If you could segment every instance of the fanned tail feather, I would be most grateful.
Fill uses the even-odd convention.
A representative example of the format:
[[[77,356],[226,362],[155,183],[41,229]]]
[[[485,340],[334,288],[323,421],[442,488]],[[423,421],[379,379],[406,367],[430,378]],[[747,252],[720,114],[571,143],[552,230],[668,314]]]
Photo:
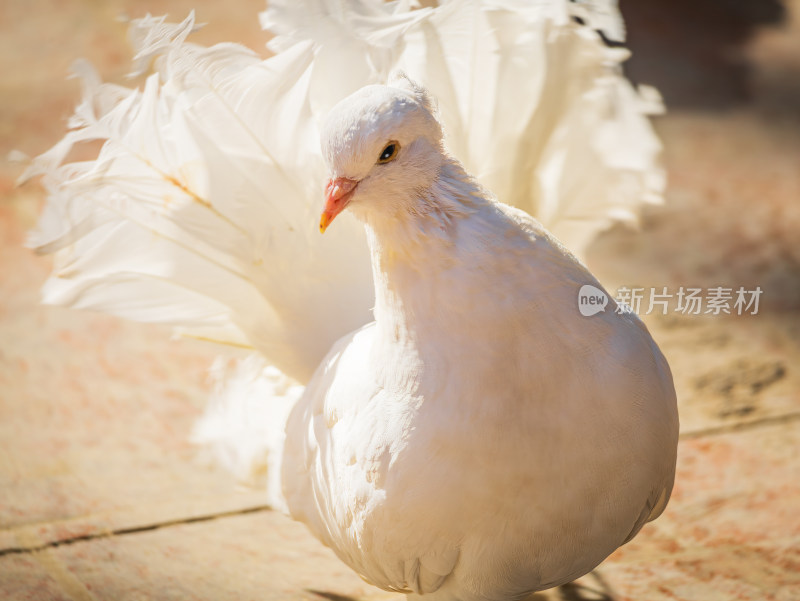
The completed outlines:
[[[316,229],[326,173],[318,145],[318,125],[330,107],[365,84],[387,82],[399,69],[428,88],[437,99],[450,150],[498,199],[531,212],[580,256],[596,233],[618,220],[635,221],[642,202],[659,202],[665,179],[658,163],[660,145],[646,116],[661,109],[657,94],[640,95],[620,73],[627,51],[604,44],[601,34],[618,41],[625,32],[614,1],[500,0],[445,2],[434,8],[414,9],[410,1],[346,0],[272,1],[260,20],[275,36],[268,45],[276,54],[266,60],[238,44],[220,44],[207,48],[186,41],[196,26],[193,13],[177,25],[151,15],[131,22],[135,74],[157,66],[140,90],[104,83],[88,64],[77,62],[75,72],[83,81],[83,98],[69,124],[71,130],[54,147],[32,161],[22,179],[42,175],[49,199],[29,243],[41,253],[56,253],[55,270],[43,289],[44,302],[111,313],[131,319],[173,325],[183,334],[256,350],[259,356],[224,374],[230,381],[215,394],[230,401],[215,403],[198,428],[198,440],[214,441],[240,474],[250,473],[249,462],[260,463],[277,445],[251,441],[276,435],[273,429],[256,430],[240,450],[219,435],[225,423],[256,398],[292,398],[276,392],[261,361],[270,363],[298,382],[305,383],[334,341],[370,320],[373,298],[369,258],[361,227],[345,214],[323,238]],[[104,143],[94,161],[69,161],[72,148],[95,139]]]
[[[204,48],[172,39],[141,91],[86,83],[87,95],[74,128],[57,146],[34,161],[24,177],[43,172],[51,198],[31,242],[39,251],[59,251],[55,272],[44,288],[44,302],[105,311],[137,320],[177,325],[185,334],[258,349],[284,372],[301,381],[309,377],[333,340],[368,320],[372,297],[368,257],[360,228],[349,219],[323,240],[316,231],[315,217],[325,172],[317,147],[317,123],[305,100],[314,54],[306,43],[264,61],[234,43]],[[92,138],[106,141],[95,161],[61,164],[73,145]],[[103,112],[84,108],[102,106]]]
[[[225,467],[240,480],[252,486],[265,487],[268,501],[273,508],[285,511],[285,500],[281,492],[280,469],[285,436],[284,429],[290,410],[302,394],[303,388],[281,373],[277,368],[269,365],[260,354],[251,354],[248,358],[231,362],[219,357],[210,370],[214,388],[207,409],[195,426],[192,441],[211,451],[214,461]]]

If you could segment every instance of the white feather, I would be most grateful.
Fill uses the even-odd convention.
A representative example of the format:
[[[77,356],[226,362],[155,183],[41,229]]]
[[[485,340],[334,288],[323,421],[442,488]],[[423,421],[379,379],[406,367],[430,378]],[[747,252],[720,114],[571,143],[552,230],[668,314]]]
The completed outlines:
[[[268,501],[275,509],[287,511],[281,490],[280,480],[286,421],[290,411],[303,392],[303,387],[296,384],[273,366],[268,365],[260,354],[253,354],[241,360],[229,361],[219,358],[212,367],[211,374],[214,384],[214,390],[205,413],[195,426],[191,441],[212,450],[215,462],[224,466],[241,480],[252,486],[264,487],[268,493]]]
[[[647,119],[659,100],[644,102],[619,71],[626,51],[606,48],[595,28],[618,40],[621,20],[613,2],[579,6],[566,0],[497,0],[446,2],[436,8],[414,9],[411,2],[313,0],[304,3],[274,0],[261,16],[263,26],[276,35],[269,44],[276,55],[265,60],[236,43],[205,48],[186,41],[196,26],[193,13],[178,25],[150,16],[130,22],[136,74],[155,61],[157,68],[140,90],[107,84],[85,63],[75,65],[85,92],[63,140],[32,162],[22,178],[43,174],[49,200],[30,242],[40,253],[57,253],[54,271],[44,288],[44,302],[102,311],[141,321],[171,324],[184,334],[257,350],[268,362],[299,382],[306,382],[335,340],[369,321],[374,300],[368,250],[361,226],[345,214],[324,238],[315,231],[326,173],[318,145],[320,122],[334,104],[365,84],[386,82],[397,69],[426,85],[436,99],[450,149],[482,183],[503,199],[538,217],[579,255],[594,235],[614,221],[635,219],[641,203],[659,200],[664,178],[658,163],[660,147]],[[96,160],[66,163],[71,148],[91,139],[105,142]],[[584,27],[571,20],[576,14],[588,22]]]

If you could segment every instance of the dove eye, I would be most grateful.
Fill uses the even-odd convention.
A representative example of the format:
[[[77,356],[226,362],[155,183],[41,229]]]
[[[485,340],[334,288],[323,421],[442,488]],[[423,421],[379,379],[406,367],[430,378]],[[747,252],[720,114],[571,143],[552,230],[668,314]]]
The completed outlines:
[[[391,141],[383,150],[380,155],[377,162],[379,164],[384,164],[389,162],[395,159],[400,148],[399,142],[395,141]]]

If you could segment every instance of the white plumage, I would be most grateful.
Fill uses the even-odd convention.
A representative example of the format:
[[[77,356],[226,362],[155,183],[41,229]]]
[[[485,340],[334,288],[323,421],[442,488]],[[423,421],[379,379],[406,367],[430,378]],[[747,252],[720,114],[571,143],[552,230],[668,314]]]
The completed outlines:
[[[215,443],[242,476],[255,464],[267,466],[270,499],[302,522],[361,575],[378,586],[444,600],[510,599],[572,579],[588,571],[665,508],[674,477],[677,417],[669,368],[639,319],[610,310],[586,319],[577,310],[577,292],[583,284],[601,284],[528,213],[532,213],[580,254],[595,233],[617,219],[633,220],[641,202],[657,200],[664,179],[655,162],[660,147],[644,115],[651,110],[618,71],[626,51],[605,46],[592,25],[620,38],[625,28],[611,2],[483,0],[412,10],[407,2],[317,0],[303,3],[272,1],[261,22],[275,34],[268,60],[232,43],[202,48],[184,41],[194,26],[193,15],[178,26],[150,17],[132,23],[139,70],[158,55],[158,68],[140,91],[102,83],[86,64],[77,66],[86,92],[63,141],[33,162],[25,177],[42,173],[50,195],[32,243],[40,252],[57,252],[54,273],[44,288],[45,301],[173,325],[185,334],[256,350],[217,390],[214,403],[195,431],[197,440]],[[95,161],[64,162],[73,145],[92,138],[106,141]],[[316,231],[323,181],[330,176],[322,227],[337,219],[324,237]],[[383,86],[399,68],[425,85],[429,93],[403,77]],[[493,201],[486,189],[518,209]]]
[[[409,85],[367,87],[335,106],[323,132],[323,148],[335,182],[342,178],[356,183],[345,205],[364,224],[371,251],[376,295],[375,322],[338,341],[289,415],[283,461],[282,487],[290,512],[368,581],[387,589],[425,594],[425,598],[463,601],[513,598],[575,579],[589,571],[664,509],[673,484],[678,425],[674,391],[668,366],[643,324],[635,316],[610,310],[586,319],[576,308],[577,292],[584,284],[601,285],[527,213],[495,202],[442,148],[441,131],[432,117],[426,92]],[[376,163],[386,145],[399,148],[393,161]],[[342,202],[329,194],[328,207]]]

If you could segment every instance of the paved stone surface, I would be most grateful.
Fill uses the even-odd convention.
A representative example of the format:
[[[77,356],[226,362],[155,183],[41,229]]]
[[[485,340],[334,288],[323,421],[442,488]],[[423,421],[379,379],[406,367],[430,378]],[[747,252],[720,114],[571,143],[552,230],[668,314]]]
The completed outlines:
[[[0,571],[15,577],[0,581],[0,595],[4,599],[12,598],[46,600],[63,598],[77,600],[106,599],[140,601],[147,599],[166,601],[234,599],[268,601],[297,600],[346,599],[352,597],[366,601],[393,597],[364,583],[328,550],[314,541],[303,526],[273,512],[219,518],[208,522],[175,525],[144,532],[80,542],[29,554],[0,557]]]
[[[602,573],[613,584],[621,599],[797,599],[800,594],[800,523],[796,515],[800,495],[800,429],[796,423],[780,423],[752,429],[682,441],[679,452],[679,471],[669,510],[629,544],[617,551],[601,568]]]
[[[650,315],[645,318],[672,365],[679,396],[682,428],[676,489],[665,514],[578,584],[532,596],[530,601],[796,600],[800,592],[800,298],[800,2],[722,3],[718,0],[624,1],[635,57],[629,68],[637,79],[659,85],[673,110],[657,122],[671,178],[667,205],[649,212],[639,233],[615,229],[593,244],[588,262],[611,287],[763,286],[759,315]],[[23,248],[25,231],[33,225],[42,200],[38,186],[13,187],[19,167],[0,161],[0,600],[53,600],[282,599],[346,601],[402,598],[368,587],[296,523],[264,508],[260,491],[238,489],[229,475],[203,462],[187,438],[208,393],[207,371],[216,350],[198,343],[171,341],[168,330],[38,305],[38,291],[50,264]],[[111,0],[103,3],[8,0],[0,5],[0,158],[15,147],[34,155],[59,138],[77,95],[77,84],[63,80],[71,60],[82,55],[93,61],[107,78],[122,82],[129,56],[118,14],[171,13],[177,20],[194,7],[208,27],[197,35],[202,43],[236,39],[259,51],[265,40],[254,18],[263,1],[242,0],[233,11],[228,4],[205,1]]]

